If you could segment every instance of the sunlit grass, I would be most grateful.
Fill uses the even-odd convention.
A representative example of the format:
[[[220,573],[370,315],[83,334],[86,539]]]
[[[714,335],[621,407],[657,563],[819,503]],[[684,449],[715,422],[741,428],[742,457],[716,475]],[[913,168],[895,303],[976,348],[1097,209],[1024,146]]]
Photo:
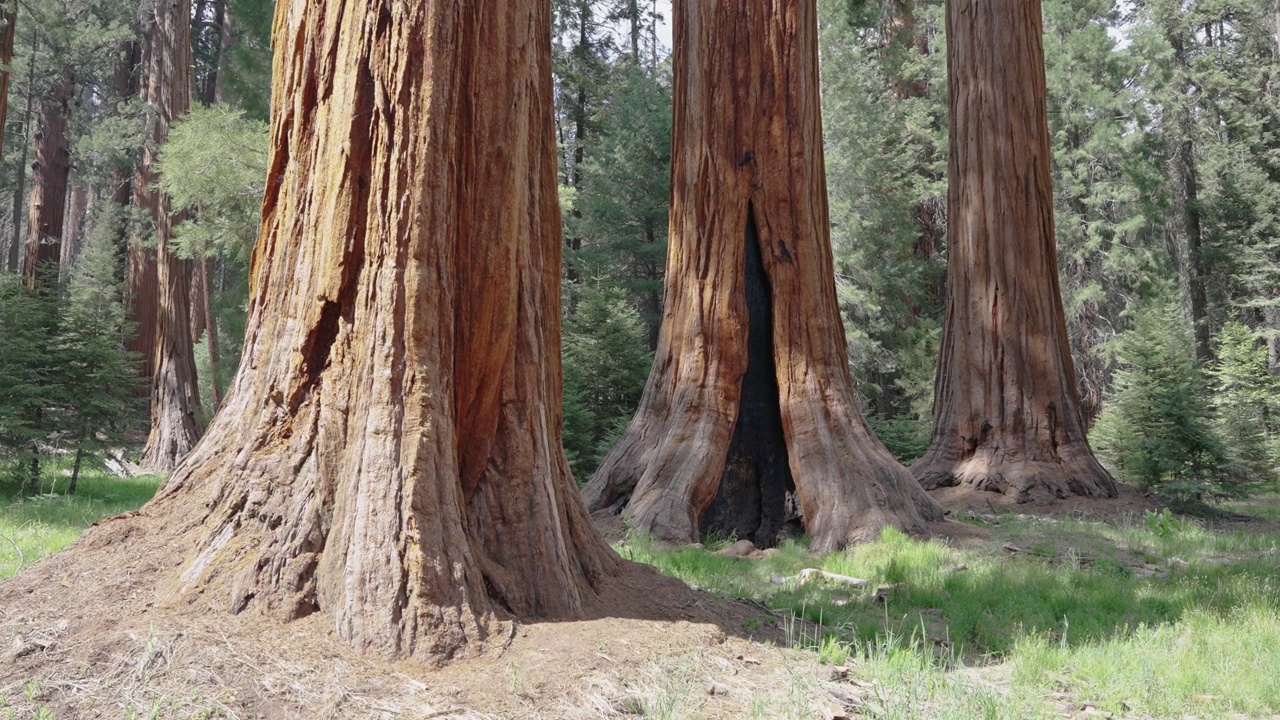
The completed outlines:
[[[792,623],[795,643],[813,649],[823,663],[854,666],[856,676],[876,683],[870,716],[886,718],[1011,718],[1062,717],[1086,701],[1117,715],[1161,718],[1267,716],[1280,711],[1280,535],[1256,530],[1217,531],[1186,519],[1173,532],[1159,533],[1139,517],[1114,525],[1072,520],[1051,521],[1005,516],[986,543],[961,549],[939,541],[919,542],[890,529],[877,541],[824,557],[813,556],[802,543],[790,542],[760,561],[716,556],[704,548],[663,549],[642,541],[622,545],[621,552],[704,589],[727,596],[752,599],[812,624]],[[864,590],[834,583],[775,583],[808,567],[866,579],[873,584]],[[1265,518],[1271,506],[1264,500],[1255,516]]]
[[[153,496],[161,480],[160,476],[144,476],[136,478],[116,478],[97,471],[85,470],[79,479],[76,495],[46,494],[29,497],[12,496],[0,502],[0,555],[0,578],[10,577],[23,567],[74,542],[87,528],[100,519],[138,508]]]

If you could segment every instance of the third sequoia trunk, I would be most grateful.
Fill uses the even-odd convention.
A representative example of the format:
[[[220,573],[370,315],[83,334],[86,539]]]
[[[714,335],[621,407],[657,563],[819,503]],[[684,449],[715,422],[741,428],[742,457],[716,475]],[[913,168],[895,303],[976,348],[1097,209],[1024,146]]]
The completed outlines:
[[[921,533],[941,512],[868,430],[858,408],[835,291],[822,148],[814,0],[690,0],[676,5],[672,206],[664,316],[654,366],[636,417],[584,491],[589,507],[600,513],[623,512],[635,528],[667,541],[691,541],[706,533],[728,533],[767,546],[775,543],[782,524],[800,518],[815,550],[826,551],[875,536],[886,525]]]
[[[950,123],[948,301],[934,406],[935,426],[930,448],[911,470],[926,488],[959,485],[1011,495],[1019,502],[1050,500],[1075,495],[1114,497],[1116,485],[1094,457],[1086,440],[1059,287],[1054,229],[1040,1],[1036,0],[954,0],[947,5]]]

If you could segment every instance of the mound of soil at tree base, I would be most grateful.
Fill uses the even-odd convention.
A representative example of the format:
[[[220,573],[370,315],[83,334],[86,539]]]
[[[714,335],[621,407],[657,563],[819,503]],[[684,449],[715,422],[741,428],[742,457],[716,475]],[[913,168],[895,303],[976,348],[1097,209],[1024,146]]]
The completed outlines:
[[[929,495],[946,509],[952,518],[963,520],[973,515],[982,516],[1008,514],[1019,514],[1062,517],[1071,517],[1101,521],[1119,521],[1143,516],[1146,511],[1156,511],[1166,506],[1159,499],[1136,488],[1117,482],[1118,497],[1114,498],[1100,498],[1076,496],[1040,503],[1018,503],[1013,496],[974,489],[968,486],[943,487],[929,491]]]
[[[755,605],[714,598],[638,564],[605,586],[583,620],[510,625],[510,641],[484,655],[434,669],[415,661],[389,663],[357,655],[336,636],[324,611],[287,624],[249,611],[235,616],[197,602],[175,604],[157,593],[164,580],[178,572],[187,555],[156,518],[134,512],[102,522],[69,548],[37,563],[0,585],[0,618],[10,644],[0,646],[0,693],[20,717],[32,717],[44,706],[60,718],[121,718],[132,712],[151,717],[309,718],[445,717],[594,718],[631,714],[661,702],[678,702],[705,718],[735,718],[749,715],[753,706],[794,707],[797,686],[816,717],[831,716],[832,697],[821,690],[824,671],[811,653],[786,649],[790,641],[805,637],[805,628]]]

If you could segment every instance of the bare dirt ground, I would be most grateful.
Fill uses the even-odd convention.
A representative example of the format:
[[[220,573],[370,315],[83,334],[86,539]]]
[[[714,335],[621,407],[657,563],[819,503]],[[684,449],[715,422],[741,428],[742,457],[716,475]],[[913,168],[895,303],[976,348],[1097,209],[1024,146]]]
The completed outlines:
[[[170,547],[154,518],[134,513],[99,524],[71,547],[32,566],[0,585],[0,621],[8,631],[8,644],[0,643],[0,717],[20,717],[93,718],[596,718],[659,714],[664,704],[695,708],[706,718],[783,717],[782,708],[803,708],[809,717],[840,717],[841,701],[821,689],[830,675],[811,654],[786,647],[796,628],[763,607],[711,597],[639,564],[604,588],[583,621],[517,625],[509,642],[481,657],[460,661],[438,670],[416,662],[387,663],[355,655],[336,637],[323,613],[284,625],[252,613],[190,613],[159,596],[157,588],[186,560],[182,548]]]

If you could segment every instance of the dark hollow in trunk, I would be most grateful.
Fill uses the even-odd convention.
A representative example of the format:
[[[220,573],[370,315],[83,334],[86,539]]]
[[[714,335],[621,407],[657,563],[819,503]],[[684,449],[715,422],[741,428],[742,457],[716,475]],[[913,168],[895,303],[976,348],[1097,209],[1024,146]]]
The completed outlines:
[[[654,364],[635,418],[582,492],[590,510],[602,514],[623,514],[633,530],[667,542],[692,542],[702,536],[707,513],[718,497],[735,497],[737,485],[749,485],[746,499],[723,500],[710,519],[713,525],[745,527],[740,533],[765,538],[779,519],[777,498],[784,466],[795,484],[795,502],[814,552],[827,552],[877,537],[887,525],[920,535],[944,515],[869,430],[859,408],[837,299],[830,238],[819,97],[816,1],[808,0],[759,3],[743,0],[690,0],[676,4],[673,85],[672,196],[663,315]],[[776,440],[780,423],[786,452],[760,439]],[[765,409],[738,407],[760,395]],[[748,296],[768,290],[754,311]],[[744,257],[748,244],[759,259]]]
[[[757,547],[772,547],[777,544],[782,527],[787,522],[786,499],[795,489],[789,466],[781,411],[773,347],[772,301],[768,278],[764,266],[753,212],[749,211],[745,235],[744,272],[744,295],[748,315],[747,368],[742,384],[737,416],[716,498],[704,515],[701,527],[704,537],[720,536],[751,540]]]

